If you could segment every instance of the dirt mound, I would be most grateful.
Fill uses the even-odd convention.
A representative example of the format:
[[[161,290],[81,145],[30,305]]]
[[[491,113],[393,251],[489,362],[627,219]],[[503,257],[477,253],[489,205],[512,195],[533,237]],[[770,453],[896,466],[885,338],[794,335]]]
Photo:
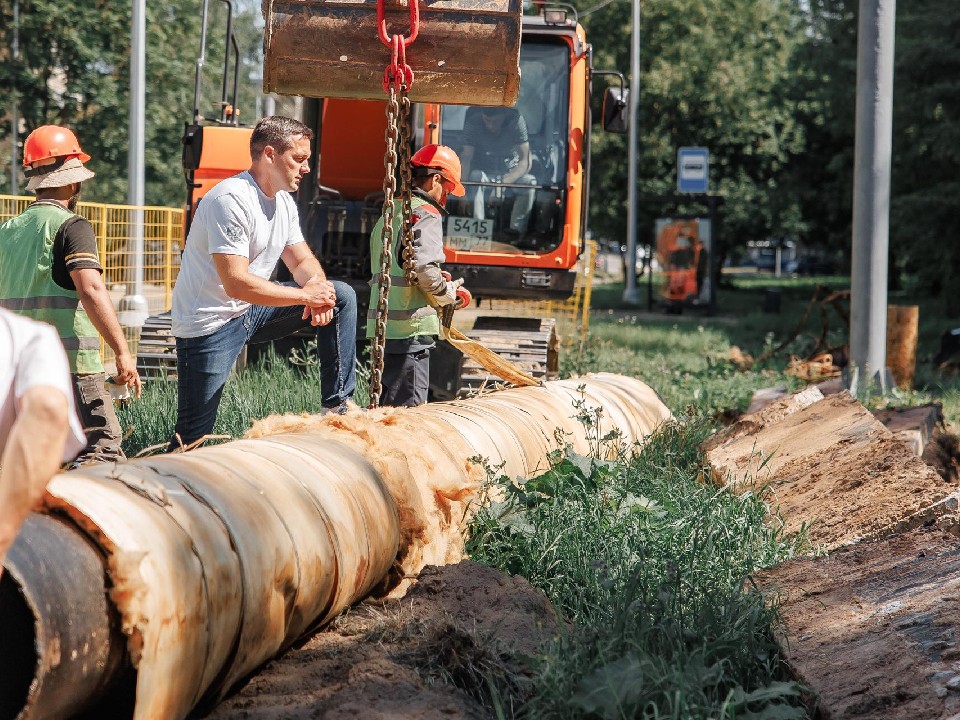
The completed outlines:
[[[817,694],[810,701],[816,717],[882,720],[954,719],[960,716],[960,649],[955,626],[960,603],[960,542],[955,535],[936,530],[917,530],[883,541],[849,546],[825,557],[793,560],[753,578],[767,593],[781,596],[784,633],[780,643],[787,660],[799,680]]]
[[[769,487],[771,500],[787,532],[795,533],[806,527],[811,541],[828,549],[936,522],[944,526],[957,523],[957,487],[950,485],[846,391],[817,400],[819,393],[815,388],[771,404],[754,415],[747,415],[703,444],[715,483],[740,491]]]
[[[561,624],[547,598],[521,577],[513,577],[467,560],[455,565],[425,568],[406,596],[381,605],[367,604],[354,608],[331,625],[271,662],[207,717],[217,719],[307,720],[316,718],[413,719],[473,720],[492,716],[478,699],[489,680],[498,685],[518,683],[528,671],[524,658],[535,655],[540,645],[557,634]]]

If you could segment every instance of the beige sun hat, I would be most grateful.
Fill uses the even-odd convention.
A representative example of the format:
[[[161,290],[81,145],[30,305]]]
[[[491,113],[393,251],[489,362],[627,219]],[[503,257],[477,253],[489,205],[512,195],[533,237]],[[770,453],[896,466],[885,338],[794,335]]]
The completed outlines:
[[[45,164],[41,161],[32,165],[24,174],[29,178],[27,188],[30,192],[39,189],[61,187],[76,183],[80,183],[95,177],[95,173],[85,167],[79,157],[73,157],[59,163],[60,158],[52,158]]]

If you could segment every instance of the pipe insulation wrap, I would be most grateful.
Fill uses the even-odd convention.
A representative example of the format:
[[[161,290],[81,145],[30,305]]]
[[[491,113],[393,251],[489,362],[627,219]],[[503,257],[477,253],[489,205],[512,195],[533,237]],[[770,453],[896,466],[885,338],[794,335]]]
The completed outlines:
[[[549,467],[551,453],[568,445],[581,454],[605,453],[601,439],[614,434],[627,445],[640,441],[673,416],[655,392],[640,381],[609,373],[535,387],[500,391],[472,399],[408,409],[388,408],[339,416],[272,416],[254,424],[246,439],[183,453],[84,468],[56,476],[48,488],[48,512],[65,517],[79,544],[98,555],[84,589],[47,590],[52,576],[65,575],[80,550],[65,549],[40,564],[23,551],[43,538],[37,522],[28,521],[12,549],[14,591],[24,598],[37,638],[69,638],[78,628],[101,643],[100,653],[115,659],[119,623],[128,659],[137,670],[134,720],[178,719],[217,702],[237,682],[301,636],[375,590],[401,592],[425,565],[456,562],[464,557],[463,534],[487,472],[478,458],[512,478],[527,478]],[[21,698],[22,718],[64,717],[61,709],[86,707],[114,681],[116,659],[96,663],[100,673],[75,683],[38,649],[28,702]],[[76,593],[102,597],[105,589],[111,604],[72,617],[62,609],[78,607]],[[0,709],[13,696],[0,682]],[[38,593],[55,611],[38,609]],[[0,607],[0,627],[11,621]],[[7,649],[0,646],[0,668]]]

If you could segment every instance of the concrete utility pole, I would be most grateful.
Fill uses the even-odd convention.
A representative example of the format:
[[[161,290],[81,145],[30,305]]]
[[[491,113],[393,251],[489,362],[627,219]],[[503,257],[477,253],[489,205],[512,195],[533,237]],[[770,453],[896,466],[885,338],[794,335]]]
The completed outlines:
[[[636,281],[636,261],[638,225],[638,155],[640,76],[640,41],[641,23],[640,0],[632,0],[631,72],[631,80],[629,104],[629,113],[630,121],[628,139],[629,144],[628,155],[628,191],[627,242],[625,262],[625,288],[622,301],[632,304],[640,304],[640,295]]]
[[[850,392],[878,390],[884,394],[888,387],[886,364],[886,330],[890,192],[891,176],[893,88],[896,0],[860,0],[859,13],[853,220],[850,341],[851,345],[851,363],[847,379]]]
[[[133,266],[132,271],[133,293],[128,286],[126,296],[121,299],[118,318],[124,327],[135,329],[134,334],[128,333],[128,341],[139,338],[139,331],[149,314],[147,301],[144,296],[144,214],[143,209],[145,194],[145,124],[146,0],[132,0],[129,132],[128,163],[128,204],[135,207],[129,219],[130,237],[132,248]],[[131,352],[136,353],[135,347],[131,347]]]
[[[10,171],[11,195],[19,195],[19,157],[18,152],[19,130],[18,103],[16,80],[16,74],[14,74],[11,89],[12,106],[11,111],[11,166]],[[13,33],[11,53],[11,60],[15,71],[19,55],[19,0],[14,0],[13,9]]]

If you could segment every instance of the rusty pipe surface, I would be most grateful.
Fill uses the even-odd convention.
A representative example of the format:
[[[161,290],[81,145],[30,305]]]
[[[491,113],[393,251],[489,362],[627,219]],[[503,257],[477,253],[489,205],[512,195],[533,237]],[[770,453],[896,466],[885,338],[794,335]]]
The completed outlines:
[[[429,404],[414,408],[386,408],[343,416],[275,415],[254,423],[247,437],[268,437],[275,433],[297,433],[334,440],[350,445],[372,463],[388,486],[398,506],[401,523],[401,545],[396,568],[399,578],[414,578],[425,565],[455,563],[464,557],[464,535],[486,474],[483,464],[472,461],[478,457],[509,478],[528,478],[549,468],[551,454],[569,445],[579,454],[611,457],[617,452],[616,443],[601,440],[613,436],[626,445],[640,442],[673,416],[654,390],[639,380],[609,373],[597,373],[578,379],[547,382],[543,386],[502,390],[466,400]],[[409,580],[394,579],[388,583],[402,593]]]
[[[312,97],[383,99],[387,96],[382,86],[384,70],[391,61],[391,50],[377,38],[377,0],[263,0],[264,30],[264,91]],[[421,32],[405,53],[415,78],[409,94],[411,101],[482,105],[513,106],[518,98],[520,77],[519,60],[522,8],[521,0],[432,0],[419,6]],[[409,35],[408,7],[397,2],[386,2],[387,34]]]
[[[538,387],[506,390],[474,399],[407,409],[384,409],[338,416],[275,416],[256,423],[247,439],[185,453],[86,468],[56,476],[48,488],[48,511],[66,517],[105,559],[91,574],[103,585],[106,567],[108,596],[122,633],[127,657],[136,669],[134,720],[177,719],[217,702],[234,684],[298,638],[378,587],[399,587],[426,564],[454,563],[463,557],[463,533],[486,475],[479,457],[511,477],[527,477],[549,467],[549,454],[568,445],[581,453],[603,454],[600,439],[616,432],[626,444],[640,441],[672,416],[655,392],[641,382],[619,376],[602,374]],[[23,718],[51,717],[31,710],[55,701],[76,711],[114,683],[116,662],[105,663],[82,683],[68,683],[36,661],[30,705],[23,708]],[[18,563],[14,574],[24,595],[67,608],[72,591],[50,592],[43,585],[74,561],[72,551],[63,551],[46,564]],[[100,633],[104,623],[92,617],[87,633]],[[0,608],[0,625],[8,622],[6,608]],[[35,611],[34,627],[48,621]],[[119,633],[112,634],[105,644],[113,648]],[[29,531],[16,544],[29,541]]]

